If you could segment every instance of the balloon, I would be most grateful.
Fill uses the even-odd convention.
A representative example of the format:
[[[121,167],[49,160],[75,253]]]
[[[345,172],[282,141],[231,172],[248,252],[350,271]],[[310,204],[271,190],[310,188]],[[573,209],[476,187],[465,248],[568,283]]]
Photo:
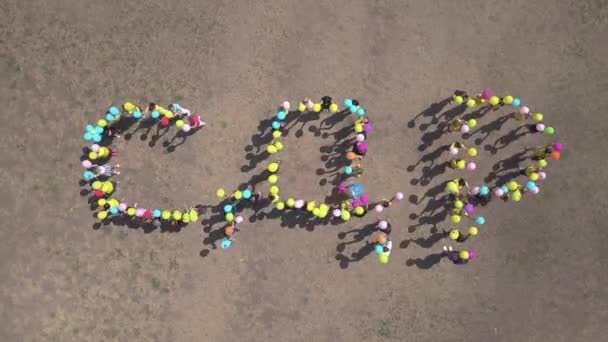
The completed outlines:
[[[388,253],[384,253],[379,254],[379,261],[381,264],[385,264],[388,263],[389,259],[389,257]]]
[[[365,209],[364,208],[360,206],[360,207],[355,208],[354,211],[355,214],[360,216],[364,214],[365,213]]]
[[[457,229],[452,229],[449,233],[449,238],[452,240],[457,240],[459,238],[460,234],[459,230]]]
[[[142,113],[140,111],[137,111],[133,112],[133,117],[136,119],[140,119],[142,117]]]
[[[457,96],[457,95],[453,97],[454,102],[458,105],[462,104],[463,102],[463,97],[461,96]]]
[[[309,101],[306,102],[306,107],[308,110],[312,110],[312,109],[314,105],[314,103],[313,102],[309,100]]]
[[[220,244],[221,248],[224,250],[226,250],[230,248],[232,243],[233,242],[229,239],[223,239]]]
[[[350,107],[352,104],[352,100],[348,98],[346,98],[343,103],[345,107]]]
[[[181,129],[184,125],[185,123],[184,121],[180,119],[181,120],[177,120],[176,123],[176,127]]]
[[[113,216],[114,215],[118,214],[119,211],[117,206],[113,206],[110,208],[110,212]]]
[[[494,194],[499,197],[502,197],[504,194],[503,190],[501,188],[497,188],[496,190],[495,188]]]
[[[555,129],[552,127],[546,127],[546,129],[542,132],[547,136],[553,136],[555,133]]]
[[[163,211],[161,216],[163,220],[169,220],[171,216],[171,212],[169,211]],[[133,214],[135,212],[134,208],[133,210]],[[132,209],[131,207],[130,209]]]
[[[355,113],[357,111],[357,107],[353,105],[352,104],[349,108],[350,113]]]
[[[269,154],[273,154],[278,152],[278,149],[273,145],[271,144],[267,146],[267,151]]]
[[[341,215],[342,220],[346,221],[350,220],[351,215],[350,214],[348,211],[343,211],[342,210]]]
[[[155,110],[151,112],[151,117],[154,119],[158,119],[160,117],[160,113],[157,111]]]
[[[512,96],[508,95],[503,98],[503,103],[507,104],[508,105],[513,103],[514,98]]]
[[[314,208],[312,211],[313,215],[316,217],[318,217],[320,214],[320,209],[318,208]]]
[[[464,160],[458,160],[456,164],[457,168],[457,169],[461,169],[461,170],[465,168],[466,166],[466,164]]]
[[[520,201],[522,196],[520,191],[518,190],[517,190],[512,193],[511,197],[514,202],[518,202]]]
[[[303,207],[305,202],[304,200],[299,199],[295,201],[294,207],[297,209],[299,209]]]
[[[276,130],[280,128],[281,126],[280,127],[280,122],[276,121],[273,121],[272,124],[272,128]]]
[[[559,142],[556,142],[552,144],[552,149],[557,152],[561,152],[563,149],[563,144]]]
[[[468,233],[472,236],[476,236],[478,233],[478,228],[473,226],[471,226],[470,228],[469,226]]]
[[[236,216],[235,219],[235,223],[238,224],[242,223],[244,220],[244,218],[243,217],[239,215],[240,216]]]
[[[357,134],[356,137],[355,136],[357,142],[361,142],[365,141],[365,135],[361,134]]]
[[[466,204],[464,208],[467,213],[471,213],[474,211],[474,207],[473,204],[469,204],[471,203],[467,204]]]
[[[218,188],[216,191],[216,196],[219,198],[223,198],[226,194],[225,195],[225,190],[222,188]]]
[[[454,147],[450,147],[449,150],[449,154],[452,155],[457,155],[459,151],[458,149]]]
[[[311,211],[315,208],[316,204],[315,201],[309,201],[306,205],[306,209],[307,211]]]
[[[106,205],[107,201],[106,199],[102,198],[101,198],[97,201],[97,205],[100,207],[102,207]]]
[[[282,150],[284,146],[283,145],[280,141],[276,141],[275,143],[274,141],[274,146],[276,147],[277,151],[278,151]]]
[[[275,206],[278,210],[282,210],[286,207],[285,206],[284,202],[277,202],[275,205]]]
[[[476,101],[473,99],[469,99],[468,101],[467,99],[466,105],[468,108],[472,108],[476,106]]]
[[[279,167],[279,164],[277,162],[273,162],[269,164],[267,169],[269,169],[267,170],[273,173],[277,171]]]
[[[546,173],[544,172],[538,172],[538,179],[541,180],[545,180],[546,178]]]
[[[539,179],[539,176],[537,172],[534,172],[530,174],[529,177],[530,180],[535,181]]]
[[[318,113],[319,112],[321,111],[321,104],[317,103],[316,102],[313,106],[313,111]]]
[[[477,120],[472,118],[467,121],[467,125],[471,128],[475,128],[477,125]]]
[[[480,188],[478,187],[473,187],[470,191],[471,194],[474,195],[480,194]]]
[[[452,215],[451,218],[451,222],[454,223],[459,223],[461,220],[461,216],[457,215]]]
[[[360,107],[357,111],[358,116],[364,116],[366,112],[365,109],[361,108]]]
[[[480,188],[480,194],[484,196],[488,195],[489,193],[489,188],[485,185]]]
[[[450,193],[456,194],[459,192],[459,188],[457,183],[452,181],[451,181],[447,183],[446,187],[446,191]]]
[[[537,162],[539,166],[539,167],[544,168],[547,166],[547,161],[544,159],[540,159],[542,160],[538,160]]]
[[[394,196],[395,199],[398,200],[402,200],[404,198],[404,194],[401,192],[397,192]]]
[[[153,216],[156,218],[157,218],[161,217],[162,213],[161,210],[157,209],[156,208],[153,212]]]
[[[234,220],[234,214],[230,212],[226,214],[225,213],[225,218],[227,222],[233,222]]]
[[[481,98],[484,99],[490,99],[491,95],[491,94],[490,90],[483,90],[481,94]]]
[[[470,131],[470,127],[468,125],[464,124],[463,124],[460,129],[460,132],[463,133],[468,133]]]
[[[458,200],[457,199],[454,203],[454,207],[457,209],[462,209],[464,205],[464,203],[462,201]]]
[[[363,131],[367,133],[370,132],[372,127],[370,123],[368,122],[363,125]]]
[[[356,159],[357,157],[357,155],[353,152],[347,152],[346,155],[346,159],[351,161]]]
[[[108,112],[112,114],[113,115],[118,115],[120,114],[120,110],[116,107],[115,106],[111,106],[110,108],[109,106]]]
[[[279,187],[275,185],[274,185],[270,187],[270,193],[274,195],[277,195],[279,192]]]
[[[127,207],[128,206],[124,203],[120,203],[118,207],[119,211],[123,212],[126,211]]]
[[[94,190],[98,190],[101,189],[102,185],[102,182],[98,181],[94,181],[96,182],[93,182],[92,187]]]
[[[97,218],[100,220],[105,220],[103,219],[107,218],[108,212],[106,211],[101,211],[97,213]]]
[[[102,140],[100,135],[93,135],[93,136],[92,140],[97,143],[101,142],[101,140]]]
[[[481,216],[480,216],[476,218],[475,221],[478,225],[483,225],[485,222],[485,218]]]
[[[298,111],[303,112],[306,110],[306,105],[303,103],[301,101],[298,107]]]
[[[467,260],[468,260],[470,256],[468,251],[464,250],[463,250],[459,252],[459,255],[460,259]]]
[[[166,117],[164,117],[160,120],[160,124],[165,127],[169,125],[170,120]]]
[[[332,215],[335,217],[340,217],[341,215],[341,210],[339,209],[335,209],[332,211]]]
[[[541,123],[538,123],[535,127],[535,129],[539,132],[543,132],[545,129],[545,125]]]
[[[380,220],[378,223],[378,228],[382,229],[384,229],[382,230],[387,229],[388,225],[388,222],[384,220]]]
[[[237,190],[238,191],[235,191],[233,195],[235,199],[239,200],[243,197],[243,193],[241,191]]]
[[[516,108],[520,106],[521,102],[519,98],[514,98],[512,104],[513,107]]]
[[[468,149],[467,153],[470,157],[474,157],[477,156],[478,152],[476,148],[472,147]]]
[[[539,189],[540,188],[536,187],[533,189],[529,191],[533,194],[537,194],[539,193]]]
[[[288,101],[284,101],[281,105],[282,108],[286,111],[288,111],[290,108],[290,103]]]
[[[192,125],[190,125],[186,123],[186,124],[183,125],[182,130],[182,131],[186,132],[186,133],[190,131],[192,127],[190,126]]]
[[[384,209],[384,207],[380,204],[379,204],[375,206],[375,211],[379,213],[381,213]]]
[[[527,106],[523,106],[519,109],[519,113],[523,115],[525,115],[529,114],[530,110]]]
[[[518,190],[516,189],[520,186],[516,183],[518,182],[512,181],[508,181],[510,182],[506,182],[508,183],[506,184],[509,190],[513,191]]]
[[[248,199],[250,198],[252,194],[250,190],[247,189],[242,192],[242,196],[244,199]]]
[[[369,199],[368,195],[364,194],[362,194],[359,199],[360,199],[361,203],[364,205],[370,204],[369,203]]]
[[[489,100],[489,103],[493,106],[495,106],[499,104],[500,100],[497,96],[491,96]]]
[[[231,212],[233,208],[232,205],[228,204],[226,205],[225,205],[223,209],[225,213],[227,213]]]
[[[131,207],[126,210],[128,216],[135,216],[136,212],[136,209]]]
[[[274,184],[278,182],[278,176],[277,176],[274,174],[273,174],[268,177],[268,181],[270,184]]]
[[[375,252],[378,254],[380,254],[384,252],[383,246],[378,244],[376,244],[375,247]]]
[[[352,202],[352,206],[356,208],[357,207],[359,207],[363,204],[358,200],[356,200]]]
[[[531,181],[528,181],[526,185],[526,188],[529,190],[531,190],[536,187],[536,186],[535,182]]]
[[[292,198],[288,198],[286,201],[286,203],[287,207],[291,207],[290,208],[294,207],[295,204],[295,200]]]
[[[277,114],[277,119],[280,121],[284,120],[286,117],[286,113],[283,111],[279,111]]]
[[[346,166],[344,171],[346,175],[348,175],[352,174],[353,170],[351,166]]]
[[[329,108],[330,112],[335,113],[338,111],[338,105],[333,103],[332,103]]]
[[[467,170],[472,171],[476,169],[476,164],[473,162],[469,162],[467,165]]]
[[[364,129],[363,124],[357,123],[356,125],[355,123],[354,129],[356,133],[360,133],[364,132]]]

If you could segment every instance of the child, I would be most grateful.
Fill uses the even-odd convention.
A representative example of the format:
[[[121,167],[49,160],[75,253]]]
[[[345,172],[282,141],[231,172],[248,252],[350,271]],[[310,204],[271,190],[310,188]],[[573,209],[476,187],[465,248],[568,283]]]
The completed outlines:
[[[121,166],[117,164],[114,168],[109,164],[106,164],[102,165],[96,166],[96,170],[95,173],[97,177],[103,176],[107,177],[111,177],[113,175],[118,175],[121,173],[120,172],[116,170]]]
[[[202,121],[199,115],[190,115],[189,118],[189,123],[192,129],[206,126],[206,123]]]
[[[191,115],[191,111],[187,109],[182,107],[178,104],[173,104],[169,105],[169,110],[171,110],[178,118],[183,119],[183,118]]]
[[[329,96],[324,96],[321,98],[322,102],[321,108],[324,110],[329,110],[330,107],[332,103],[332,98]]]

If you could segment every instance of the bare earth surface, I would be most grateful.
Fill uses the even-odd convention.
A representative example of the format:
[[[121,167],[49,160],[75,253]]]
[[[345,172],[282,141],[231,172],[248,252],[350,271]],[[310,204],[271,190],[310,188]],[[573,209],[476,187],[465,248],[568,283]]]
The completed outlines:
[[[608,87],[608,3],[604,1],[226,1],[10,0],[0,3],[0,101],[3,105],[0,129],[1,160],[0,341],[599,341],[605,339],[608,314],[606,231],[606,115]],[[199,222],[174,233],[107,225],[98,228],[78,185],[83,126],[100,117],[108,106],[126,101],[167,103],[176,101],[202,115],[208,126],[169,153],[162,143],[175,133],[175,129],[149,147],[151,136],[117,140],[118,161],[123,167],[117,196],[149,207],[215,204],[215,188],[234,189],[265,167],[250,159],[260,122],[272,116],[281,101],[329,95],[339,100],[355,96],[368,111],[374,126],[362,181],[373,199],[403,191],[407,197],[387,212],[393,223],[394,248],[388,265],[380,265],[367,244],[370,224],[376,215],[337,226],[312,227],[256,216],[246,223],[230,251],[209,250],[208,238],[220,226],[206,227]],[[437,167],[449,158],[436,150],[461,135],[439,136],[437,130],[454,106],[441,104],[456,88],[474,92],[484,88],[517,95],[535,111],[542,112],[566,147],[560,162],[552,162],[540,194],[517,203],[494,202],[478,210],[488,221],[464,246],[475,249],[479,257],[463,267],[437,257],[445,240],[438,240],[436,230],[449,229],[442,206],[437,203],[444,181],[462,174]],[[286,140],[281,178],[283,191],[321,200],[331,189],[316,172],[325,166],[320,149],[334,144],[334,135],[314,137],[320,119],[305,124],[299,139],[294,128]],[[513,163],[496,163],[548,139],[527,135],[514,139],[515,120],[509,120],[496,132],[494,120],[509,112],[505,109],[486,114],[467,144],[479,143],[478,171],[470,179],[471,184],[506,174]],[[350,116],[325,133],[334,133],[353,122]]]

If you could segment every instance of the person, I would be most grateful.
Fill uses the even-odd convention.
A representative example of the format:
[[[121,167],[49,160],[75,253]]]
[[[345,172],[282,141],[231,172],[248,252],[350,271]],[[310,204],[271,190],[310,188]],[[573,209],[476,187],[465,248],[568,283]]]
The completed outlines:
[[[95,171],[96,176],[99,177],[101,176],[110,177],[113,175],[118,175],[121,173],[117,170],[120,166],[118,163],[117,165],[113,167],[112,165],[108,164],[103,164],[105,165],[100,165],[96,166]]]
[[[461,127],[463,126],[464,122],[462,119],[457,119],[450,121],[448,124],[448,132],[455,132],[460,131]]]
[[[141,112],[141,109],[137,106],[130,102],[125,102],[122,106],[123,111],[130,115],[133,115],[134,112]]]
[[[363,174],[363,169],[361,165],[362,164],[357,163],[353,165],[352,166],[352,175],[358,178],[359,177]]]
[[[392,226],[390,220],[386,219],[388,220],[379,220],[376,226],[376,230],[384,233],[387,235],[389,235],[390,234],[392,230]]]
[[[202,121],[199,115],[193,115],[189,116],[189,123],[191,127],[191,128],[195,129],[194,128],[202,127],[206,126],[206,123]]]
[[[382,205],[385,208],[387,208],[391,206],[393,202],[391,198],[391,200],[387,199],[381,199],[378,204]]]
[[[468,259],[462,259],[460,256],[460,252],[458,251],[454,251],[451,246],[443,246],[443,254],[448,257],[449,260],[454,264],[459,265],[468,263]]]
[[[464,242],[470,237],[470,233],[469,235],[465,235],[460,232],[459,229],[453,229],[449,231],[447,231],[443,230],[443,234],[451,240],[458,242]]]
[[[183,118],[191,115],[191,111],[175,103],[176,104],[173,104],[169,105],[169,110],[170,110],[179,118]]]
[[[353,152],[359,156],[364,157],[366,157],[365,156],[367,152],[367,144],[360,142],[355,142],[353,148]]]
[[[331,97],[326,95],[321,98],[322,102],[321,108],[325,110],[329,110],[330,107],[332,103],[332,99]]]
[[[390,255],[392,248],[392,241],[387,236],[386,241],[382,246],[383,248],[383,252],[387,254],[388,255]]]

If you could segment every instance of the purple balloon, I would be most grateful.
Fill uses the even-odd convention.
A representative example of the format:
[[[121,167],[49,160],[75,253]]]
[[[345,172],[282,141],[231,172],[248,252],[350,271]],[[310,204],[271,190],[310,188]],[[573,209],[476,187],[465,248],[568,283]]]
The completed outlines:
[[[474,211],[474,207],[471,203],[467,204],[464,208],[467,213],[472,213]]]
[[[372,130],[370,129],[372,128],[370,123],[366,123],[363,128],[366,133]]]
[[[563,147],[563,144],[558,142],[555,142],[552,146],[553,150],[554,150],[558,152],[562,151]]]

